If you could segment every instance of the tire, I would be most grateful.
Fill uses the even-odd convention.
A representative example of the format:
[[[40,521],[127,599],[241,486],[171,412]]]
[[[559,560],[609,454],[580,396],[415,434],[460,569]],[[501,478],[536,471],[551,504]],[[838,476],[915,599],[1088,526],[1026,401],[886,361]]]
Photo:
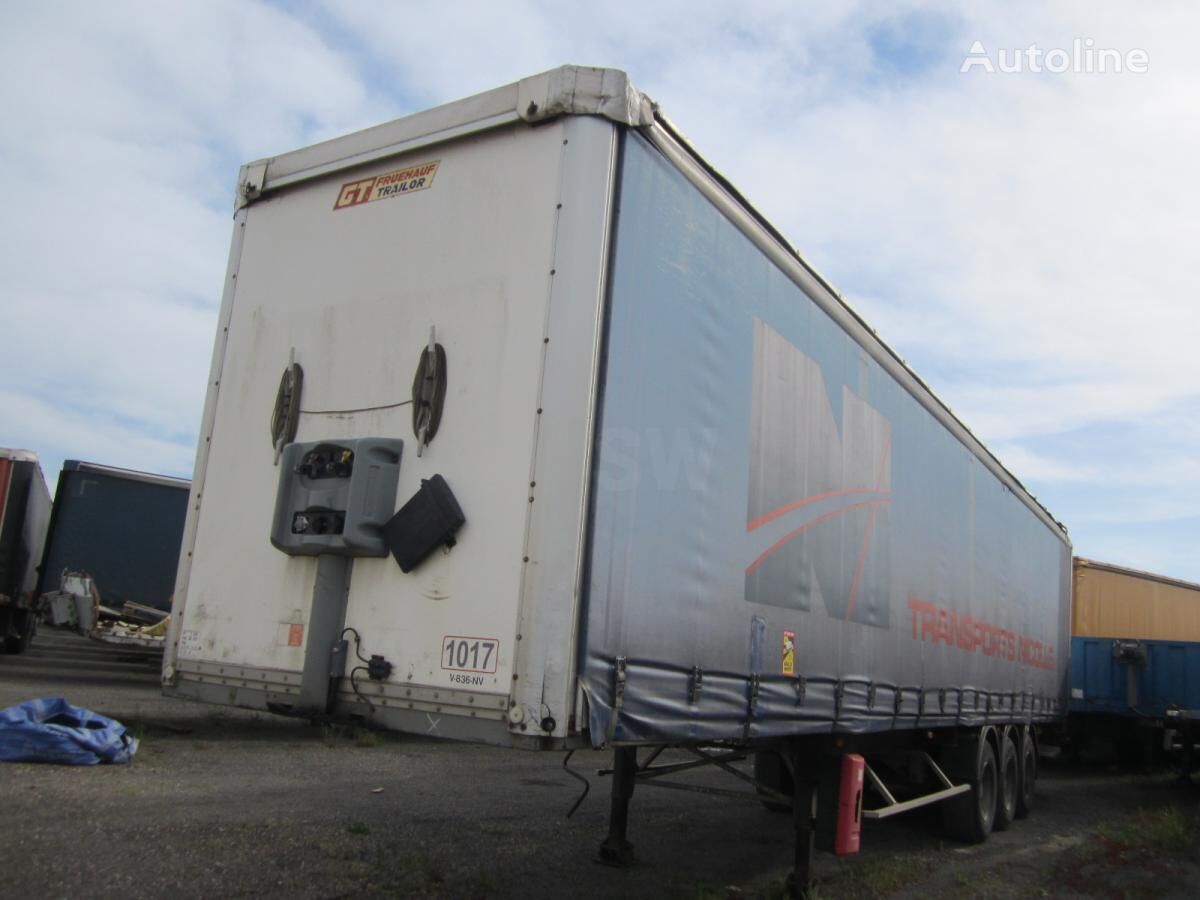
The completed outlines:
[[[1020,766],[1020,781],[1015,812],[1016,818],[1023,819],[1029,816],[1033,808],[1038,766],[1038,761],[1036,747],[1032,736],[1029,730],[1025,729],[1022,733],[1018,758]]]
[[[949,837],[967,843],[976,844],[984,842],[993,829],[997,805],[998,773],[995,752],[987,741],[976,740],[963,748],[974,760],[974,778],[966,779],[972,788],[968,791],[941,803],[943,825]]]
[[[757,751],[754,755],[754,777],[756,782],[789,796],[794,793],[794,782],[782,755],[773,751]],[[756,788],[760,802],[767,809],[773,812],[788,813],[792,812],[792,804],[767,794],[760,788]]]
[[[1006,831],[1015,819],[1020,789],[1020,763],[1013,730],[1006,730],[1000,742],[1000,758],[997,773],[997,785],[996,810],[993,831]]]

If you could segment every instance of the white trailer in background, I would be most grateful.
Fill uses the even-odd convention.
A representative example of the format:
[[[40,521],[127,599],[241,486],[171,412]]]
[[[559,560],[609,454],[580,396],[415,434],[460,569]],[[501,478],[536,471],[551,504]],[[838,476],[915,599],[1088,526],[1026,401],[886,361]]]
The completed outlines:
[[[0,652],[22,653],[30,644],[36,626],[37,600],[36,585],[51,513],[51,499],[36,453],[25,450],[0,448]]]
[[[758,787],[774,804],[796,803],[798,884],[805,883],[813,833],[830,831],[837,767],[848,752],[919,759],[934,786],[919,798],[890,792],[869,766],[885,814],[940,800],[957,834],[978,841],[1032,803],[1035,725],[1064,715],[1071,549],[1064,530],[750,205],[695,152],[620,71],[565,67],[455,103],[244,167],[164,668],[165,689],[178,696],[307,716],[351,716],[400,731],[538,748],[615,747],[609,860],[628,859],[625,825],[633,784],[666,771],[637,758],[638,747],[684,746],[706,763],[758,753]]]

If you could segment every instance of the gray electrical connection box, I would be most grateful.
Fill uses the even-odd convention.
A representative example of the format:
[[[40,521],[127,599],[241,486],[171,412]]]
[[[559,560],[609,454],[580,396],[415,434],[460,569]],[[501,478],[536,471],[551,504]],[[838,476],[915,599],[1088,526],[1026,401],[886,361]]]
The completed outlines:
[[[403,440],[384,438],[363,438],[289,444],[282,451],[280,477],[271,536],[272,545],[288,555],[331,555],[381,557],[388,555],[381,531],[394,512]]]

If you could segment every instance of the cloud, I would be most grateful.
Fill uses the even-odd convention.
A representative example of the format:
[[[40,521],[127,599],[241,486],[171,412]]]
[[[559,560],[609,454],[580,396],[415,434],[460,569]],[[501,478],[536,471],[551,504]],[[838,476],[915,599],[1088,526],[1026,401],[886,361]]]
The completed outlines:
[[[106,407],[69,409],[53,401],[6,388],[0,390],[0,407],[4,412],[4,428],[0,432],[0,446],[14,446],[35,450],[52,494],[64,459],[78,459],[128,467],[131,459],[140,470],[191,478],[195,453],[195,441],[184,442],[156,436],[140,423],[123,421],[113,417]]]
[[[567,62],[623,66],[712,161],[738,185],[1078,537],[1106,551],[1119,545],[1122,522],[1160,523],[1184,513],[1197,472],[1195,411],[1200,410],[1200,317],[1192,312],[1192,259],[1200,239],[1194,160],[1200,157],[1200,120],[1192,114],[1200,73],[1189,44],[1200,14],[1190,5],[1089,4],[1084,12],[1026,2],[992,8],[916,1],[798,8],[783,0],[734,7],[717,3],[611,4],[314,2],[293,6],[228,0],[182,5],[124,1],[105,4],[13,4],[0,35],[0,183],[8,209],[0,225],[0,309],[8,337],[0,364],[0,441],[77,457],[83,442],[112,465],[190,470],[230,234],[233,181],[239,164],[461,97]],[[1149,55],[1145,76],[959,73],[972,41],[998,48],[1070,47],[1074,38]],[[1200,575],[1189,554],[1151,554],[1139,528],[1128,526],[1130,553]]]
[[[0,310],[6,324],[5,352],[0,359],[0,442],[39,447],[49,459],[78,456],[119,465],[190,474],[231,230],[234,175],[240,162],[367,124],[372,118],[371,94],[347,59],[326,46],[315,28],[263,4],[222,2],[176,6],[129,2],[103,5],[43,3],[9,9],[0,43],[0,106],[8,126],[0,137],[1,181],[8,211],[0,225]]]

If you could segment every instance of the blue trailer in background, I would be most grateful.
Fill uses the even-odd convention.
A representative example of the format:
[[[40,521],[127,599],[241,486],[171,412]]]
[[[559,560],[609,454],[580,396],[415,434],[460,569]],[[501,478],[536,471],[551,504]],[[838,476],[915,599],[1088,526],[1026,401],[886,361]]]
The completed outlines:
[[[1075,637],[1072,642],[1072,681],[1080,696],[1072,702],[1072,712],[1101,713],[1140,718],[1173,719],[1186,712],[1200,716],[1200,642],[1140,641]]]
[[[1111,742],[1123,758],[1150,764],[1162,753],[1180,755],[1189,769],[1200,727],[1200,585],[1077,557],[1074,564],[1071,657],[1071,731],[1077,749]]]
[[[126,602],[169,612],[180,550],[190,484],[188,480],[78,461],[66,460],[59,478],[37,588],[38,596],[57,589],[64,571],[90,574],[105,606],[119,611]]]

